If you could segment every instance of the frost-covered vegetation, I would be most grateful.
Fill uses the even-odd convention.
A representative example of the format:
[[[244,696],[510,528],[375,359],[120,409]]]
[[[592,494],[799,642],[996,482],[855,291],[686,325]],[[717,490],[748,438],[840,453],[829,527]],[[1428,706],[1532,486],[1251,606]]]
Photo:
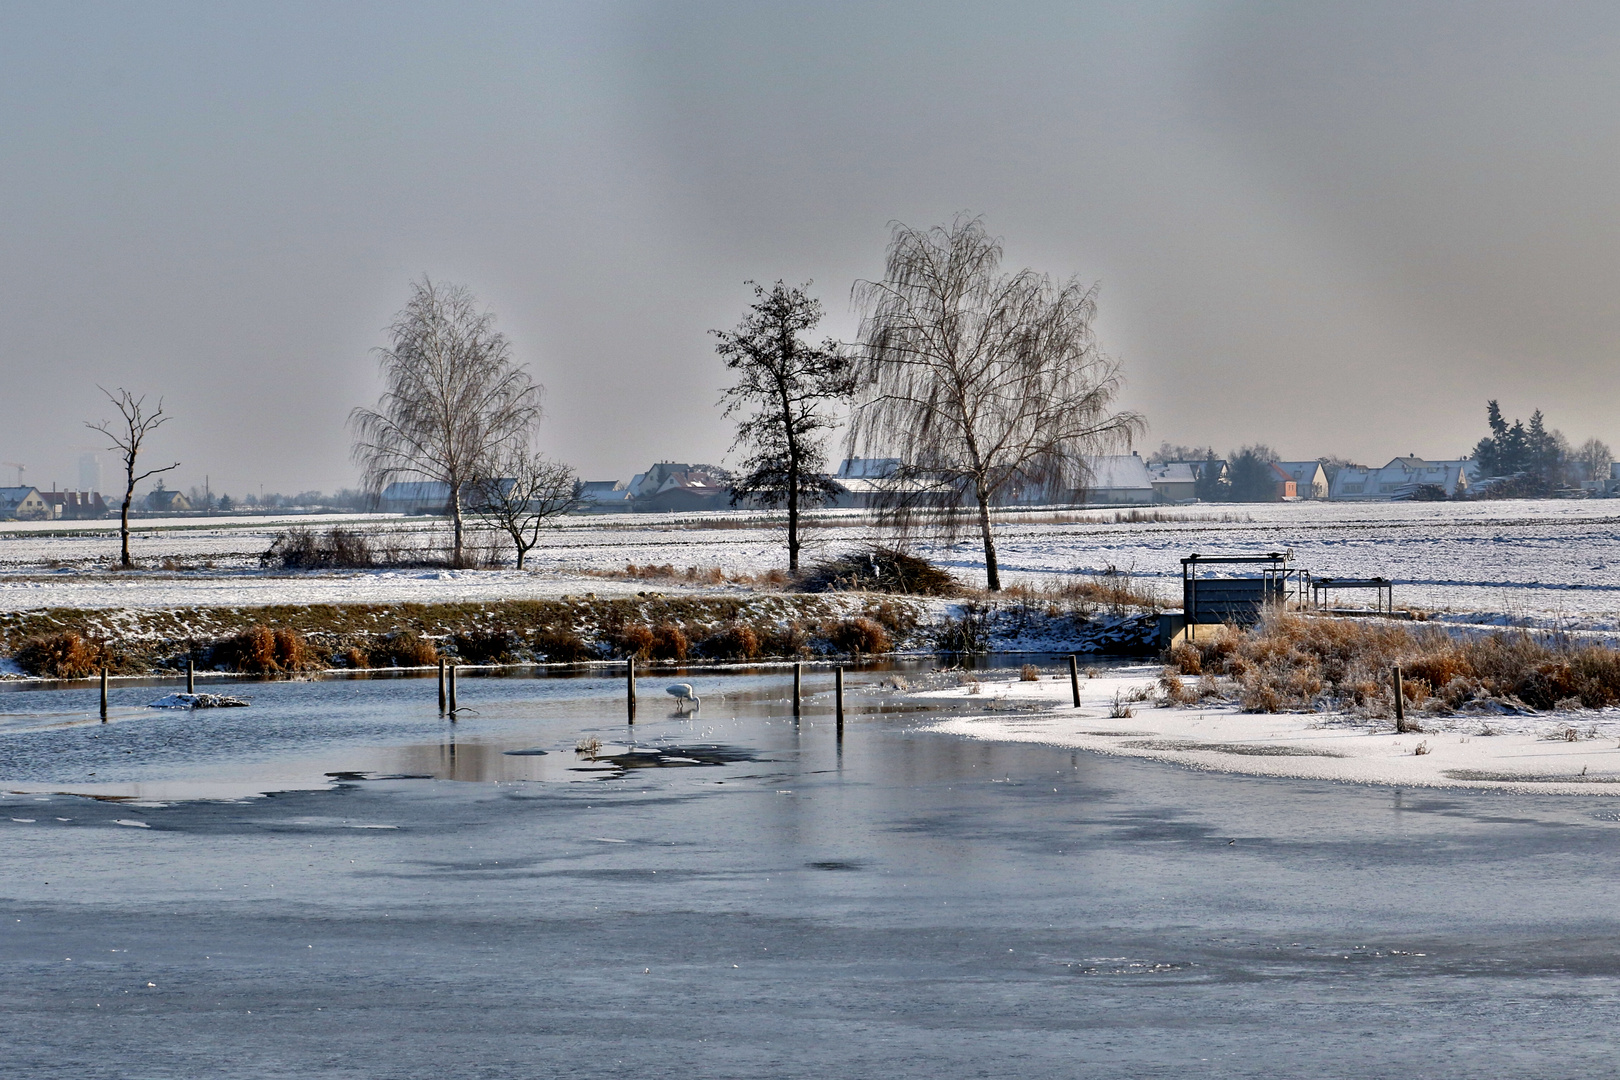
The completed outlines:
[[[1394,710],[1393,668],[1400,665],[1406,707],[1421,712],[1599,709],[1620,704],[1620,649],[1525,632],[1459,633],[1436,626],[1276,613],[1250,631],[1227,627],[1193,642],[1180,642],[1171,650],[1161,684],[1171,703],[1186,704],[1209,698],[1234,699],[1250,712],[1329,711],[1388,717]]]

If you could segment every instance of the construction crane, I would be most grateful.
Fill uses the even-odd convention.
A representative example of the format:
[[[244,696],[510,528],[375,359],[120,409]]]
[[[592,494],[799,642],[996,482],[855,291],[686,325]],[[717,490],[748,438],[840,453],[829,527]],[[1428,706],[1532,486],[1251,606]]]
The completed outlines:
[[[23,475],[25,471],[25,467],[23,464],[11,462],[0,462],[0,467],[8,467],[17,469],[17,487],[23,486]]]

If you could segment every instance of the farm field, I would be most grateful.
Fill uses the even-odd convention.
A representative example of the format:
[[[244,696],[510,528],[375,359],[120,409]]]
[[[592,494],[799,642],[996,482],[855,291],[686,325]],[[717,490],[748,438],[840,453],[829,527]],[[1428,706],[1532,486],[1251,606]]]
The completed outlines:
[[[1384,576],[1397,582],[1396,600],[1452,619],[1606,632],[1620,626],[1620,502],[1544,500],[1479,503],[1267,504],[1149,508],[1132,521],[1128,510],[1010,512],[996,528],[1003,572],[1008,580],[1036,582],[1122,570],[1169,602],[1179,599],[1179,559],[1193,552],[1210,555],[1289,550],[1298,566],[1319,575]],[[41,608],[536,599],[592,591],[602,595],[632,594],[643,589],[716,591],[750,586],[600,577],[627,564],[717,568],[729,575],[759,575],[786,565],[781,533],[766,514],[741,513],[686,516],[632,515],[570,519],[531,556],[532,570],[459,571],[429,569],[285,573],[260,570],[259,557],[279,531],[294,523],[321,530],[336,525],[372,532],[408,547],[443,543],[444,528],[437,520],[378,515],[151,520],[141,521],[132,546],[144,570],[128,574],[105,572],[116,547],[116,523],[13,523],[0,531],[0,611]],[[858,512],[820,515],[807,541],[808,561],[881,539],[883,534]],[[973,540],[921,542],[918,550],[973,585],[983,583],[983,557]]]

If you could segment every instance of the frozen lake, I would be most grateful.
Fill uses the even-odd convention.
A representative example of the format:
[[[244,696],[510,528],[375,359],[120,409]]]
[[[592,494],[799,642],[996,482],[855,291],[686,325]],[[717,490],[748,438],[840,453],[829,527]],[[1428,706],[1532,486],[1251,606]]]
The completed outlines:
[[[795,725],[781,672],[690,673],[705,702],[697,719],[671,718],[660,677],[645,680],[636,732],[626,730],[617,678],[467,678],[456,731],[438,718],[430,680],[398,679],[226,685],[255,699],[250,710],[158,714],[137,708],[160,688],[119,686],[113,724],[86,723],[86,688],[0,692],[0,790],[0,852],[0,1039],[9,1074],[34,1077],[665,1077],[843,1076],[1594,1077],[1611,1075],[1620,971],[1614,948],[1620,913],[1620,816],[1605,800],[1399,789],[1209,774],[1055,748],[970,741],[918,730],[937,715],[862,710],[883,700],[860,689],[886,673],[858,675],[843,745],[833,736],[825,671],[807,677],[817,695]],[[588,737],[668,751],[631,769],[576,757],[574,744]]]

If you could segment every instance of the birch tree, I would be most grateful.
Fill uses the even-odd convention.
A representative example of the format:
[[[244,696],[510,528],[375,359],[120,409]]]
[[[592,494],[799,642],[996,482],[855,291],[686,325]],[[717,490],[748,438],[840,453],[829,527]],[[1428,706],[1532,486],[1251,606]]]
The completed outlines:
[[[161,398],[154,409],[147,409],[145,396],[137,398],[130,391],[120,388],[116,394],[98,386],[119,411],[120,419],[93,424],[86,422],[85,426],[108,437],[109,449],[119,453],[123,461],[125,474],[125,489],[120,511],[121,567],[128,570],[133,566],[130,550],[129,515],[136,485],[144,479],[179,468],[179,462],[137,473],[137,461],[146,439],[155,430],[170,419],[164,412]]]
[[[398,479],[437,481],[447,488],[447,509],[453,521],[453,565],[464,565],[464,498],[485,465],[516,444],[526,446],[539,417],[542,389],[512,357],[509,340],[493,327],[495,319],[464,287],[438,285],[426,277],[412,286],[412,297],[388,329],[391,344],[376,351],[385,389],[375,409],[354,408],[349,422],[356,435],[353,456],[362,467],[365,486],[374,493]]]
[[[857,282],[853,294],[861,313],[860,392],[848,439],[852,452],[898,457],[902,463],[884,499],[894,520],[904,527],[919,511],[948,531],[956,527],[962,507],[972,511],[983,546],[988,588],[1001,589],[991,517],[992,507],[1014,493],[1033,488],[1062,493],[1085,485],[1088,457],[1129,441],[1143,426],[1138,415],[1112,410],[1121,381],[1119,366],[1100,350],[1093,330],[1098,288],[1025,270],[1001,273],[1002,247],[978,219],[961,216],[951,224],[923,231],[900,224],[893,225],[883,280]]]
[[[767,507],[786,507],[789,572],[800,569],[800,508],[819,506],[837,490],[824,474],[826,434],[838,420],[829,407],[848,398],[854,386],[852,361],[831,339],[818,346],[800,339],[822,319],[822,306],[806,292],[809,287],[788,287],[780,280],[768,291],[754,284],[756,300],[735,331],[711,331],[720,340],[715,349],[739,379],[722,397],[727,416],[743,412],[732,448],[745,447],[749,453],[732,488],[732,506],[749,499]]]

